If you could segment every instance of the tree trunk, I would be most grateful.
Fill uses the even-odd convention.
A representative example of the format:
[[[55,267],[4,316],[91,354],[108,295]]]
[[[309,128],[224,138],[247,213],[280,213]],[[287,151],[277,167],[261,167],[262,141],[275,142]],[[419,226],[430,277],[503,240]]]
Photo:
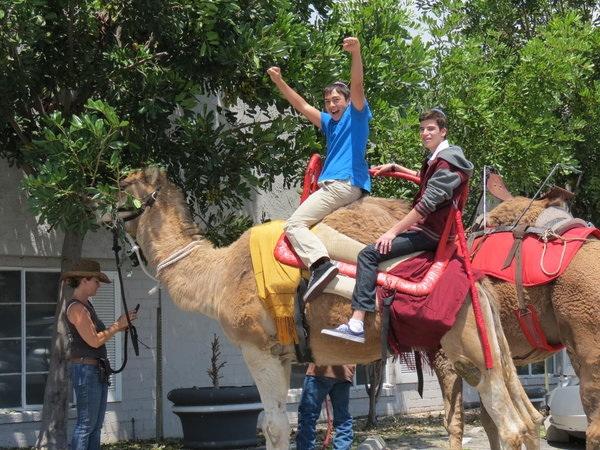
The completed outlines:
[[[373,428],[377,426],[377,413],[376,408],[378,400],[380,396],[383,385],[386,361],[381,359],[371,363],[366,367],[367,375],[367,379],[366,390],[369,396],[369,410],[365,429]]]
[[[68,403],[71,386],[68,373],[68,338],[65,311],[66,300],[70,298],[73,290],[64,283],[59,291],[59,297],[57,302],[51,347],[51,354],[49,371],[45,387],[41,426],[36,445],[37,449],[62,450],[68,448],[67,441]],[[73,262],[81,257],[84,235],[76,231],[69,231],[65,233],[62,249],[61,260],[61,272],[65,271],[71,266]]]

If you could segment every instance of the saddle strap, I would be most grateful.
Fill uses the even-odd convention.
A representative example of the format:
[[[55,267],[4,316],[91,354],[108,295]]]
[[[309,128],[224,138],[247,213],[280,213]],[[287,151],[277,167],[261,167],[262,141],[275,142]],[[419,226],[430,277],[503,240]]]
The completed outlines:
[[[505,269],[510,266],[514,258],[515,261],[515,285],[519,309],[523,311],[526,310],[526,306],[523,282],[522,269],[522,247],[523,239],[526,233],[527,225],[519,225],[513,229],[514,242],[504,263],[502,268]]]
[[[304,313],[304,303],[303,298],[307,288],[308,283],[306,279],[302,278],[297,288],[294,306],[294,318],[296,333],[298,340],[294,345],[297,361],[299,363],[308,363],[313,362],[312,352],[309,343],[309,329],[306,323],[306,317]]]
[[[414,350],[415,367],[417,374],[417,391],[421,399],[423,398],[424,381],[421,352]]]
[[[520,327],[528,342],[533,349],[539,349],[550,352],[557,352],[564,348],[564,344],[550,344],[547,340],[546,336],[542,329],[538,314],[533,305],[529,304],[525,309],[518,309],[513,311],[516,317]]]
[[[388,338],[390,319],[390,308],[395,298],[396,292],[397,291],[393,290],[391,295],[382,299],[381,302],[382,307],[380,308],[381,314],[381,357],[382,361],[386,361],[388,354]]]

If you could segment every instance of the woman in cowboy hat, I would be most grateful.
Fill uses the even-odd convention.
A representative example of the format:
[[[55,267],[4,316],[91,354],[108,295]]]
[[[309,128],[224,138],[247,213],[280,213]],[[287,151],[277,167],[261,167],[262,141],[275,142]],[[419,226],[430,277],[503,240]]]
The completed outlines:
[[[70,338],[70,374],[77,401],[77,420],[71,443],[71,450],[100,450],[100,435],[107,403],[108,379],[101,374],[101,359],[107,360],[107,352],[105,343],[117,333],[126,330],[128,326],[126,315],[121,315],[117,321],[107,328],[98,317],[89,299],[96,294],[101,283],[111,283],[107,275],[101,272],[99,263],[93,260],[83,259],[75,262],[70,270],[61,274],[61,280],[66,281],[74,290],[71,300],[67,302],[66,308]],[[136,311],[132,310],[128,312],[132,321],[136,319]]]

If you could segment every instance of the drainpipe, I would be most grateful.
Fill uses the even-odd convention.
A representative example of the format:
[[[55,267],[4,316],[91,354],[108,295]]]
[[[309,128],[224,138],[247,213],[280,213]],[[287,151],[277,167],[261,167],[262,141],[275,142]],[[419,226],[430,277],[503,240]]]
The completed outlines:
[[[163,361],[162,354],[162,288],[159,287],[158,292],[158,300],[156,320],[156,331],[157,329],[156,338],[157,342],[156,347],[156,421],[155,427],[156,431],[156,440],[162,440],[164,436],[163,431],[163,380],[162,365]]]

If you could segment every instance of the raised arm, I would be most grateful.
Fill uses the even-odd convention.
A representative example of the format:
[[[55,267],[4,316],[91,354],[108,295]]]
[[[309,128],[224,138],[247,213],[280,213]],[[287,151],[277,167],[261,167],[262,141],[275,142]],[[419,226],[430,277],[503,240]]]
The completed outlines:
[[[268,68],[267,73],[273,82],[286,99],[297,111],[303,115],[312,123],[319,128],[321,128],[321,115],[320,111],[312,106],[300,95],[285,82],[282,77],[280,68],[275,66]]]
[[[353,37],[346,37],[343,42],[343,49],[351,54],[352,59],[351,62],[351,73],[350,96],[352,104],[357,110],[362,111],[365,104],[364,83],[363,68],[359,38]]]

